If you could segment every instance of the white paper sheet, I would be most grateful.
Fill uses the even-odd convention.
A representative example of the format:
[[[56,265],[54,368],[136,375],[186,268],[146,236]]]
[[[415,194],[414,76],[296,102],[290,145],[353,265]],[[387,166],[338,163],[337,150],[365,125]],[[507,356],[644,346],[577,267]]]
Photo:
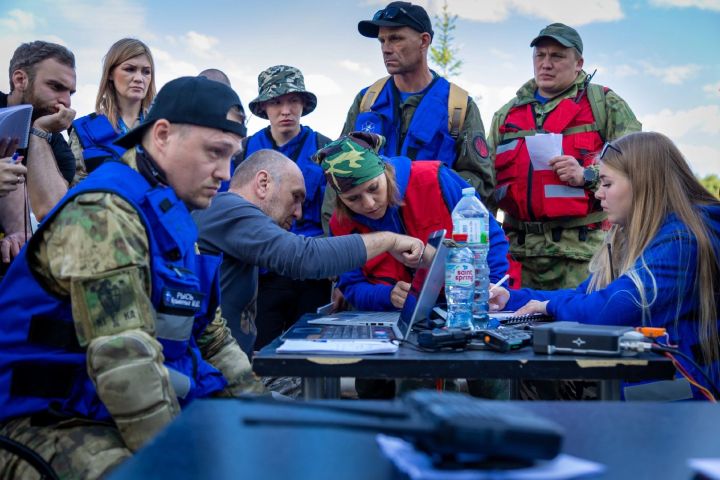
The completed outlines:
[[[553,170],[549,164],[549,160],[562,154],[562,134],[548,133],[543,133],[532,136],[525,137],[526,144],[528,151],[534,170]]]
[[[398,345],[386,341],[370,340],[366,341],[358,340],[311,340],[287,339],[281,346],[276,349],[276,353],[324,353],[347,354],[366,354],[395,353],[398,349]]]

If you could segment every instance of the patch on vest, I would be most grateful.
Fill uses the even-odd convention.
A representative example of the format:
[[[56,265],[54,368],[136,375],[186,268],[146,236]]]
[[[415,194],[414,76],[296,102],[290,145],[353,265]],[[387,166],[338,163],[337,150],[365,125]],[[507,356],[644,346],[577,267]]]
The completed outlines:
[[[361,126],[361,131],[369,133],[376,133],[376,126],[374,122],[368,121]]]
[[[192,310],[196,312],[200,310],[204,295],[199,292],[185,291],[169,288],[165,288],[162,295],[163,301],[163,305],[171,309]]]
[[[483,158],[487,158],[489,154],[488,146],[486,141],[483,135],[478,135],[474,138],[473,143],[474,147],[478,154]]]

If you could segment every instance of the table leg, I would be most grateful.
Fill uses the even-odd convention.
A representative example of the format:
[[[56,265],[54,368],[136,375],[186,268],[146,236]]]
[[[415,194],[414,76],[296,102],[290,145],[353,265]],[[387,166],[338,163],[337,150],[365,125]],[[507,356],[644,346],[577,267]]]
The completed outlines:
[[[600,400],[610,400],[617,401],[621,400],[621,380],[611,379],[613,380],[604,380],[600,381],[600,390],[599,394]]]
[[[340,377],[304,377],[302,380],[302,387],[303,397],[305,400],[324,399],[340,399]]]

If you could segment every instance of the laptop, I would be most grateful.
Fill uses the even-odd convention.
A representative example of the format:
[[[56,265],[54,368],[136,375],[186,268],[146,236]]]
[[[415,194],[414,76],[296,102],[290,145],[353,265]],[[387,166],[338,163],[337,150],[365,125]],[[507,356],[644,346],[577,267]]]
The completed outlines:
[[[429,266],[417,269],[414,275],[404,308],[399,312],[378,312],[346,311],[323,316],[309,320],[306,325],[291,327],[281,338],[285,340],[336,340],[366,340],[370,339],[388,341],[395,339],[406,339],[415,323],[427,319],[435,304],[444,284],[444,272],[446,248],[442,241],[447,231],[443,229],[431,233],[426,244],[425,251],[435,253]]]

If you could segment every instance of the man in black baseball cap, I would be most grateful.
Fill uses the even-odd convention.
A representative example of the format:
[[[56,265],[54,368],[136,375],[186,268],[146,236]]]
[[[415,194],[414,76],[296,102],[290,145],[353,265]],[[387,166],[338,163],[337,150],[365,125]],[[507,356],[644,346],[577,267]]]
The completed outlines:
[[[375,13],[372,20],[368,20],[359,22],[358,27],[359,32],[364,36],[377,39],[380,27],[409,27],[420,33],[428,32],[431,38],[434,36],[430,19],[425,9],[420,6],[412,4],[408,2],[397,1],[390,3],[387,7]]]
[[[356,130],[383,135],[387,140],[379,152],[383,156],[406,156],[414,160],[441,160],[477,189],[483,199],[487,201],[494,188],[494,172],[489,159],[483,124],[478,107],[466,91],[431,70],[428,63],[428,54],[434,34],[430,17],[423,7],[408,2],[394,1],[375,13],[371,19],[358,22],[358,31],[362,36],[379,39],[384,64],[390,76],[382,78],[358,93],[348,112],[342,136]],[[332,189],[327,189],[323,210],[324,228],[332,213],[334,196]]]
[[[229,178],[230,157],[239,150],[242,131],[238,97],[228,86],[205,78],[185,77],[170,81],[160,91],[143,123],[117,141],[128,149],[118,161],[105,162],[59,200],[17,259],[6,280],[22,289],[0,297],[10,341],[0,340],[5,357],[0,359],[0,370],[13,374],[23,391],[0,397],[0,433],[22,443],[42,439],[37,451],[64,478],[85,478],[90,471],[100,477],[139,449],[175,417],[194,398],[265,391],[262,383],[253,376],[250,362],[226,327],[219,304],[219,258],[196,253],[197,230],[188,210],[208,207],[222,180]],[[0,451],[0,469],[24,478],[31,475],[20,459]],[[46,414],[51,404],[58,404],[58,418],[77,420],[59,428],[56,422],[33,423],[34,414]],[[23,355],[40,360],[22,371],[12,359]],[[45,318],[42,339],[26,335],[37,323],[38,316]],[[50,394],[43,386],[56,385]],[[69,435],[77,441],[63,442]]]

